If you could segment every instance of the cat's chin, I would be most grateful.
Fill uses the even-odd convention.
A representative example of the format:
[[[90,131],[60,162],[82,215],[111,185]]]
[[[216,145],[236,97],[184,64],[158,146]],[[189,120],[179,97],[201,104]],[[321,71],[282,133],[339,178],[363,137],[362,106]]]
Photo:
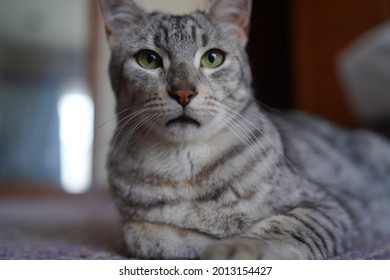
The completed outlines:
[[[167,137],[170,141],[179,143],[186,142],[190,142],[200,138],[202,134],[201,131],[201,126],[199,122],[190,120],[187,120],[183,121],[173,121],[169,123],[166,128],[166,139]]]
[[[201,137],[202,133],[202,126],[200,122],[196,119],[185,114],[179,116],[171,119],[166,122],[165,127],[163,133],[164,133],[164,137],[173,142],[181,143],[182,142],[190,142],[195,140],[200,137]]]

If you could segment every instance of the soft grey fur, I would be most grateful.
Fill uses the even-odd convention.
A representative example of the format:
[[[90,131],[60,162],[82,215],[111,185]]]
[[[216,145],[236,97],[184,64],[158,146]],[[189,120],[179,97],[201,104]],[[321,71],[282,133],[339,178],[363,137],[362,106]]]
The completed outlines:
[[[365,131],[348,132],[323,121],[300,113],[272,114],[258,106],[252,94],[250,69],[245,49],[249,27],[251,0],[216,0],[205,13],[199,11],[183,16],[173,16],[161,13],[148,14],[130,0],[100,0],[112,55],[110,70],[112,85],[116,95],[118,124],[108,162],[109,179],[115,199],[123,221],[123,235],[127,250],[133,257],[144,258],[190,259],[195,258],[228,259],[260,258],[267,259],[325,259],[339,254],[351,247],[390,232],[390,146],[384,139]],[[137,54],[144,49],[154,50],[162,59],[162,67],[146,70],[137,63]],[[211,49],[221,49],[226,55],[225,63],[214,69],[205,68],[200,63],[202,55]],[[188,104],[181,104],[172,92],[188,90],[194,93]],[[196,121],[171,121],[183,115]]]

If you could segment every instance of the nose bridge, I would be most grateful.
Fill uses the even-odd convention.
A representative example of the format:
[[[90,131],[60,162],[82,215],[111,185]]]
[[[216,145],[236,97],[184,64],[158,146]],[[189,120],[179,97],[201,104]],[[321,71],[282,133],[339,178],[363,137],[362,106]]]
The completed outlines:
[[[168,72],[168,95],[175,100],[184,108],[197,96],[197,81],[198,79],[195,67],[187,62],[183,62],[179,63],[173,63],[170,68]]]
[[[195,91],[197,84],[197,75],[196,70],[194,66],[187,62],[181,62],[177,63],[173,63],[170,68],[168,74],[168,85],[171,91],[178,90],[191,90]]]

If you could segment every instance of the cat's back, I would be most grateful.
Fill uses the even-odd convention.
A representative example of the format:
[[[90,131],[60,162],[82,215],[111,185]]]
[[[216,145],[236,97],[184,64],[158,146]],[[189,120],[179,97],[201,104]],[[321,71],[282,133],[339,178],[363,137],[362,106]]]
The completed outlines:
[[[275,124],[281,136],[285,155],[298,171],[304,173],[314,180],[318,181],[326,185],[341,185],[350,186],[362,185],[363,182],[369,182],[373,185],[385,185],[390,191],[390,142],[383,137],[367,130],[348,130],[335,125],[322,119],[300,112],[290,112],[286,113],[271,113],[270,118]]]
[[[390,233],[389,219],[390,215],[390,142],[383,137],[367,130],[347,130],[321,119],[299,112],[289,112],[287,113],[269,113],[269,117],[277,127],[282,140],[286,158],[296,171],[324,189],[357,216],[356,218],[361,221],[362,227],[369,226],[376,234]]]

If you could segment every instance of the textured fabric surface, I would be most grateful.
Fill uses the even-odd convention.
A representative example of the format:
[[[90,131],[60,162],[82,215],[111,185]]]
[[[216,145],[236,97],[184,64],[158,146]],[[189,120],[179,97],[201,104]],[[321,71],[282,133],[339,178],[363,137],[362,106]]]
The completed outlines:
[[[119,217],[108,195],[102,194],[89,194],[80,196],[52,197],[22,199],[12,198],[0,198],[0,259],[42,259],[46,260],[53,259],[123,259],[127,258],[119,251],[120,237]],[[355,248],[334,259],[390,259],[390,236],[363,248]]]
[[[119,217],[108,195],[98,194],[89,194],[78,196],[54,197],[22,199],[0,199],[0,259],[122,259],[125,257],[120,254],[118,248],[120,238]]]

